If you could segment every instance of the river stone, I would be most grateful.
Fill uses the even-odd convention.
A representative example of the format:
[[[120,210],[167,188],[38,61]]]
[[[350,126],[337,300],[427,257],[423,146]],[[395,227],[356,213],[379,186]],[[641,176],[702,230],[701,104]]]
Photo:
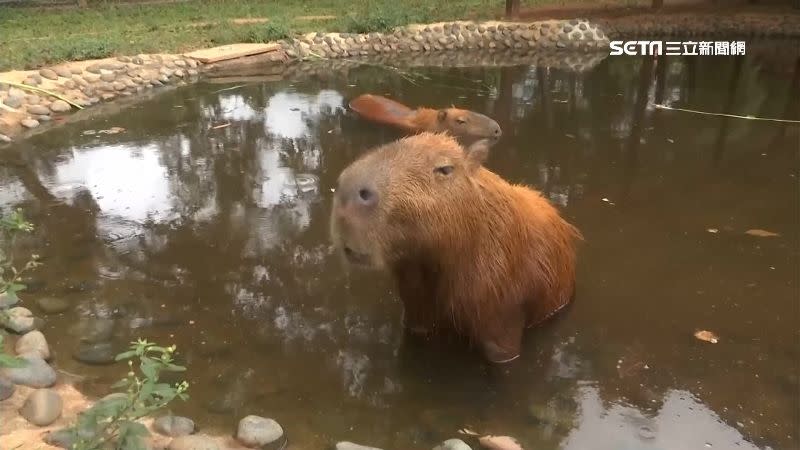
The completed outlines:
[[[60,113],[61,112],[66,112],[71,110],[72,106],[63,100],[57,99],[50,104],[50,109],[54,112]]]
[[[34,115],[33,118],[41,123],[44,122],[48,122],[52,120],[51,116],[47,115]]]
[[[23,119],[20,123],[21,125],[27,128],[34,128],[39,126],[40,125],[39,121],[36,120],[31,118],[25,118],[27,119]]]
[[[60,77],[67,78],[71,78],[72,74],[72,72],[68,69],[67,68],[62,66],[63,67],[55,67],[54,72]]]
[[[72,75],[70,80],[80,86],[86,86],[89,84],[88,83],[82,76],[78,75]]]
[[[110,342],[98,342],[94,343],[82,343],[78,349],[73,354],[73,358],[85,364],[92,365],[106,365],[113,364],[116,354],[114,347]]]
[[[126,89],[126,85],[122,82],[118,81],[115,81],[112,85],[115,90],[120,91],[124,90]]]
[[[194,433],[195,427],[195,423],[189,418],[178,416],[164,416],[155,420],[153,424],[153,429],[158,433],[166,436],[177,437],[188,435]]]
[[[250,447],[261,447],[271,443],[277,440],[283,436],[283,428],[273,419],[250,415],[240,420],[238,426],[236,438],[244,445]]]
[[[23,97],[14,96],[10,96],[3,100],[4,104],[9,107],[14,108],[18,108],[22,105],[23,101]]]
[[[29,114],[44,115],[48,115],[51,113],[49,108],[46,107],[42,105],[31,105],[29,104],[26,108],[26,109]]]
[[[19,300],[17,296],[10,296],[3,292],[0,296],[0,309],[4,309],[9,308],[17,304]]]
[[[202,435],[189,435],[185,436],[181,436],[174,439],[169,443],[167,450],[219,450],[219,447],[214,440],[209,437]]]
[[[19,338],[15,345],[15,350],[17,354],[30,354],[37,355],[47,361],[50,357],[50,349],[43,333],[37,330],[33,330]]]
[[[16,389],[15,385],[12,381],[5,377],[0,376],[0,401],[6,400],[11,397],[14,393]]]
[[[46,68],[40,70],[39,73],[42,77],[51,80],[57,80],[59,76],[58,75],[55,71],[51,69]]]
[[[116,75],[114,72],[108,71],[100,74],[100,80],[108,82],[112,82],[116,80]]]
[[[27,333],[35,328],[35,319],[31,311],[23,307],[13,307],[8,310],[4,325],[8,329],[20,334]],[[23,119],[23,125],[31,128],[38,126],[38,122],[32,119]],[[24,121],[31,121],[36,123],[33,126],[25,125]]]
[[[450,439],[445,441],[441,444],[432,450],[472,450],[470,446],[463,441],[459,439]]]
[[[32,392],[18,412],[29,422],[37,426],[47,426],[54,422],[61,414],[63,406],[63,402],[60,395],[56,392],[50,389],[39,389]]]
[[[335,450],[381,450],[381,449],[374,447],[365,446],[346,441],[336,443]]]
[[[29,354],[19,356],[26,361],[25,367],[15,368],[0,368],[0,375],[4,376],[16,384],[37,388],[44,388],[53,386],[55,384],[57,377],[56,373],[42,358],[37,355]]]
[[[95,73],[85,73],[84,75],[83,73],[83,77],[87,82],[91,83],[94,83],[100,81],[100,75]]]
[[[0,134],[0,142],[8,143],[13,141],[12,140],[10,137],[9,137],[3,134]]]
[[[100,65],[96,64],[92,64],[86,68],[86,72],[87,71],[94,74],[100,74],[101,69]]]

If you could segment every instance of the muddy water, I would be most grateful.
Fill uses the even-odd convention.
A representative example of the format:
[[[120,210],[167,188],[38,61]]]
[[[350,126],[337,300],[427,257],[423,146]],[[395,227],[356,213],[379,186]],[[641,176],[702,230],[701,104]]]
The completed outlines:
[[[23,207],[37,227],[36,234],[19,242],[19,253],[37,251],[46,264],[31,276],[24,303],[47,318],[45,329],[60,369],[83,376],[80,385],[88,394],[102,395],[127,369],[118,365],[86,365],[73,358],[91,342],[110,342],[115,351],[136,337],[177,344],[191,384],[191,399],[173,410],[192,417],[206,429],[228,433],[246,413],[273,417],[283,424],[294,449],[317,448],[345,439],[391,449],[427,449],[465,427],[481,432],[514,435],[529,449],[602,449],[796,448],[798,444],[798,223],[798,126],[657,110],[653,103],[700,110],[799,119],[796,62],[791,59],[748,58],[609,58],[585,72],[526,66],[412,70],[411,78],[371,66],[295,80],[206,83],[179,89],[115,115],[66,125],[2,152],[0,203],[4,209]],[[541,188],[583,232],[577,302],[555,321],[528,334],[522,359],[502,371],[487,366],[477,356],[457,348],[425,346],[403,339],[400,304],[386,276],[346,271],[330,251],[327,236],[331,191],[339,171],[368,147],[394,139],[398,133],[362,122],[347,111],[346,100],[363,92],[390,94],[409,104],[457,105],[495,116],[506,133],[493,149],[488,166],[508,179]],[[45,315],[35,304],[42,297],[64,298],[71,306],[65,313]],[[711,330],[721,338],[716,345],[693,338],[695,330]],[[780,235],[761,238],[744,233],[759,228]],[[112,127],[126,128],[119,134],[96,133]]]

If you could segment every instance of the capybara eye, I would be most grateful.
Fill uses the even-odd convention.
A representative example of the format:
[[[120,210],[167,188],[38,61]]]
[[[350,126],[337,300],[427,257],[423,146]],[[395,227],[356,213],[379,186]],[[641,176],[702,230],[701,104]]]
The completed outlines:
[[[360,189],[359,192],[359,196],[363,201],[367,202],[372,199],[373,194],[370,190],[366,189]]]
[[[446,166],[441,166],[434,169],[434,172],[437,173],[444,175],[449,175],[453,172],[454,168],[451,164]]]
[[[458,118],[457,121],[459,124],[466,124],[467,122],[467,120],[463,118]]]

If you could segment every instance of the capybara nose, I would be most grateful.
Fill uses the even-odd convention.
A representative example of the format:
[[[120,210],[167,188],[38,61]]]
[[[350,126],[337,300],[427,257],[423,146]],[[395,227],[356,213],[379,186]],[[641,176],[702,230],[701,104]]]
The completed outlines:
[[[361,186],[355,193],[354,203],[363,207],[372,207],[376,205],[378,201],[378,196],[377,192],[373,189],[367,186]]]
[[[493,132],[495,137],[499,137],[502,135],[502,131],[499,125],[497,124],[495,124]]]

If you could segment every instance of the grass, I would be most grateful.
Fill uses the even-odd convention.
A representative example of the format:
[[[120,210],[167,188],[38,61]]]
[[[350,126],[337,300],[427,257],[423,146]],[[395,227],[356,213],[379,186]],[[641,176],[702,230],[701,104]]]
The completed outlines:
[[[364,32],[383,31],[408,23],[475,18],[494,18],[502,15],[504,4],[502,0],[318,0],[308,2],[293,0],[189,0],[180,2],[138,5],[134,3],[90,2],[90,8],[22,8],[0,7],[0,70],[31,69],[66,61],[153,52],[182,52],[194,49],[237,42],[267,42],[310,31]],[[523,7],[544,4],[563,4],[574,0],[522,0]],[[261,23],[232,23],[233,19],[268,19]]]

